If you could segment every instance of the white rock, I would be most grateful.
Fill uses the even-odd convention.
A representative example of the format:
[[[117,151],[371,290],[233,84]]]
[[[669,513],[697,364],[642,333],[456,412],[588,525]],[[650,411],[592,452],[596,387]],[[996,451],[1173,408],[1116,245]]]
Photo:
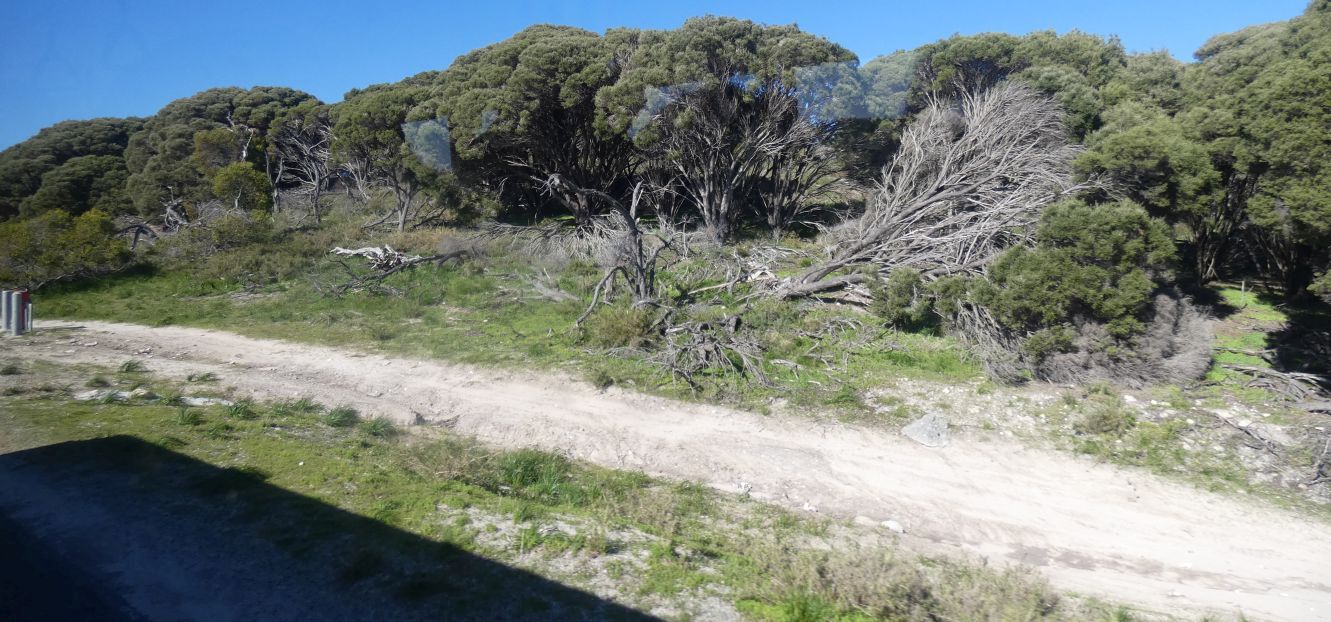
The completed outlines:
[[[1243,419],[1238,422],[1238,426],[1242,428],[1246,428],[1252,425],[1252,421],[1248,419]]]
[[[818,511],[817,507],[806,501],[802,506],[803,510],[810,512],[816,513]]]
[[[882,527],[898,534],[904,534],[905,531],[903,526],[898,522],[894,520],[885,520],[880,523],[881,527]]]
[[[181,397],[181,403],[188,406],[200,407],[214,405],[231,406],[232,402],[224,399],[203,397],[190,397]]]

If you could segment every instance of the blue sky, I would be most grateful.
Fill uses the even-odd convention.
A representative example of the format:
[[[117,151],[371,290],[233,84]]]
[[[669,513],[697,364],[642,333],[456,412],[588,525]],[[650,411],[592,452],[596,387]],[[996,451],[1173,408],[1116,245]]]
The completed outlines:
[[[500,40],[533,23],[571,24],[599,32],[611,27],[669,28],[693,15],[732,15],[766,23],[793,23],[853,50],[862,61],[958,33],[1080,30],[1119,37],[1131,52],[1166,49],[1185,61],[1209,36],[1258,23],[1287,19],[1302,12],[1308,0],[1102,0],[1091,2],[1044,0],[963,0],[922,2],[837,0],[793,2],[778,0],[719,2],[679,0],[654,3],[484,0],[476,2],[297,2],[233,0],[226,2],[7,0],[0,7],[0,116],[0,149],[23,140],[42,128],[64,119],[150,115],[168,102],[214,86],[285,85],[306,91],[332,103],[350,88],[392,81],[426,70],[445,68],[458,54]]]

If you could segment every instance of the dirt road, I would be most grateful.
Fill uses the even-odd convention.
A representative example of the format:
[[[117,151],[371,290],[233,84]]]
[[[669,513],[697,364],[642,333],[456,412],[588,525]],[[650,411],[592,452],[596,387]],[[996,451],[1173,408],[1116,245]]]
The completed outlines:
[[[603,392],[569,378],[479,369],[437,362],[368,355],[330,348],[248,338],[225,332],[175,327],[153,328],[123,324],[42,322],[43,330],[22,348],[24,356],[53,360],[118,364],[130,358],[145,360],[152,372],[172,376],[213,371],[225,385],[264,399],[309,395],[326,404],[344,404],[406,422],[451,420],[455,431],[506,446],[537,446],[600,464],[701,481],[725,490],[749,489],[754,497],[829,515],[898,521],[906,528],[905,543],[926,549],[961,551],[999,564],[1020,563],[1037,567],[1058,587],[1136,604],[1155,611],[1185,613],[1214,610],[1276,620],[1331,620],[1331,528],[1297,516],[1065,454],[1027,449],[1015,444],[957,439],[943,449],[928,449],[886,432],[681,403],[615,390]]]

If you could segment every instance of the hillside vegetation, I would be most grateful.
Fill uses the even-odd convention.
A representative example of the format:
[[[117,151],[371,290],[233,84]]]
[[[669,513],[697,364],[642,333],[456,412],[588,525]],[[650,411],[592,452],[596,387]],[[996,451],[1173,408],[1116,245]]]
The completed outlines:
[[[1079,32],[958,36],[862,62],[844,47],[796,28],[709,15],[668,30],[589,30],[540,24],[418,76],[354,90],[333,105],[288,87],[216,88],[174,101],[149,118],[64,121],[0,153],[0,286],[33,289],[37,317],[183,325],[499,367],[552,370],[596,385],[894,431],[926,414],[948,419],[956,433],[1065,450],[1297,510],[1312,521],[1326,518],[1331,471],[1331,177],[1331,0],[1314,0],[1298,18],[1213,37],[1185,64],[1162,52],[1128,54],[1118,40]],[[756,619],[1131,619],[1133,612],[1057,595],[1030,576],[933,558],[898,560],[884,541],[841,555],[866,533],[685,484],[580,464],[559,455],[485,447],[423,424],[405,436],[390,422],[310,400],[262,404],[228,393],[229,406],[182,407],[181,395],[218,380],[150,377],[132,360],[117,372],[4,357],[0,415],[11,449],[124,434],[229,471],[223,487],[243,497],[261,527],[266,480],[400,531],[542,573],[671,618],[707,617],[709,602]],[[336,559],[345,586],[400,585],[410,599],[441,599],[440,577],[410,551],[388,548]],[[339,552],[317,530],[292,546],[332,558]],[[569,561],[595,567],[589,576],[566,572]],[[73,385],[86,384],[96,397],[78,399]]]
[[[488,336],[487,350],[518,338],[539,359],[575,358],[568,345],[660,369],[698,393],[729,385],[778,386],[799,377],[819,384],[852,372],[848,351],[872,360],[918,357],[956,372],[976,364],[999,381],[1191,383],[1211,369],[1211,336],[1205,317],[1217,282],[1241,282],[1309,313],[1330,290],[1327,103],[1331,5],[1318,1],[1297,19],[1214,37],[1188,66],[1161,53],[1127,54],[1116,40],[1079,33],[955,37],[863,63],[839,45],[795,29],[721,17],[697,18],[669,31],[613,29],[603,34],[544,24],[460,57],[445,69],[351,92],[334,106],[282,87],[212,89],[171,103],[151,118],[61,123],[0,155],[0,282],[37,289],[62,280],[81,292],[129,282],[142,293],[184,285],[204,293],[306,291],[299,315],[339,298],[370,299],[376,312],[429,298],[434,305],[496,289],[496,269],[530,282],[513,299],[540,298],[531,308],[506,312],[510,333]],[[1281,372],[1326,373],[1328,338],[1316,327],[1291,326],[1277,347]],[[377,331],[387,336],[441,323],[418,310]],[[383,247],[394,230],[411,255]],[[403,287],[413,270],[437,273]],[[885,345],[931,343],[924,352]],[[56,312],[74,312],[57,293]]]

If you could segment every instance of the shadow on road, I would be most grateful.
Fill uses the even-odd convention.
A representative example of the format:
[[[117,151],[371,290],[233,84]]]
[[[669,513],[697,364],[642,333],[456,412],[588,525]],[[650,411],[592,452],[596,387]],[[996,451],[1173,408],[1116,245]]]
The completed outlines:
[[[0,455],[0,619],[13,621],[78,619],[119,620],[163,619],[216,620],[653,620],[650,616],[519,569],[476,556],[456,546],[431,540],[266,483],[267,475],[254,470],[219,468],[135,438],[119,436],[65,443]],[[339,490],[350,482],[330,482],[325,488]]]

